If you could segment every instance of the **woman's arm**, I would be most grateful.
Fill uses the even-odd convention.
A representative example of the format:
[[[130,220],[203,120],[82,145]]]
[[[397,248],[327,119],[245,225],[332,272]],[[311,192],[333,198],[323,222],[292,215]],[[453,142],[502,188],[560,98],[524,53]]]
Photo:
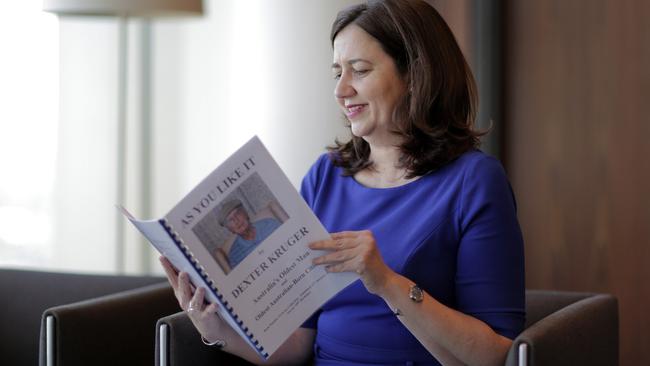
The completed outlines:
[[[222,339],[226,344],[223,350],[258,365],[301,365],[311,358],[315,334],[315,330],[306,328],[298,328],[278,350],[266,361],[262,360],[260,356],[250,347],[242,337],[217,315],[218,305],[214,303],[207,305],[204,300],[205,288],[200,288],[193,292],[188,274],[184,272],[178,273],[166,258],[159,257],[169,282],[173,288],[178,301],[181,308],[187,312],[188,316],[200,334],[206,341],[211,342]]]
[[[422,302],[414,302],[408,297],[409,289],[413,282],[391,270],[383,261],[371,232],[367,231],[359,232],[344,232],[332,234],[331,239],[310,244],[311,249],[329,250],[333,252],[313,260],[315,264],[324,264],[329,272],[341,272],[352,271],[358,273],[368,291],[382,297],[391,309],[398,310],[402,314],[398,317],[405,326],[439,362],[445,365],[503,365],[511,340],[496,333],[486,324],[480,320],[445,306],[426,293]]]
[[[387,281],[380,289],[377,295],[383,298],[391,309],[400,313],[398,318],[402,323],[438,361],[445,365],[503,365],[509,348],[513,341],[496,333],[486,324],[480,320],[443,305],[432,297],[425,293],[422,302],[416,302],[410,299],[408,293],[413,282],[393,272],[387,276]]]

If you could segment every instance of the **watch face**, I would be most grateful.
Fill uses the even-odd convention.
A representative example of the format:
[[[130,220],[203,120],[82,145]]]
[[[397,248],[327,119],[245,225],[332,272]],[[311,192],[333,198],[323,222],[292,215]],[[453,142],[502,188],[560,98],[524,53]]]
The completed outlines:
[[[417,302],[421,302],[423,299],[423,291],[416,285],[411,285],[409,293],[409,297],[414,301]]]

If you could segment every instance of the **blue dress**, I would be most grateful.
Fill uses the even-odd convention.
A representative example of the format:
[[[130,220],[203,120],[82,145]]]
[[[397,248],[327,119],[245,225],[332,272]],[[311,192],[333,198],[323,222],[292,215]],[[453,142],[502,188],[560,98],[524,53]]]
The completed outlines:
[[[392,270],[410,279],[441,303],[482,320],[499,334],[512,339],[523,330],[525,318],[525,297],[523,241],[516,215],[515,200],[509,183],[499,161],[474,149],[439,169],[405,185],[391,188],[371,188],[363,186],[351,177],[343,177],[341,168],[334,166],[327,154],[322,155],[308,172],[302,183],[301,194],[329,232],[352,230],[370,230],[373,234],[384,261]],[[440,365],[435,359],[400,322],[381,298],[368,292],[358,280],[329,301],[303,326],[316,328],[315,351],[315,365]]]

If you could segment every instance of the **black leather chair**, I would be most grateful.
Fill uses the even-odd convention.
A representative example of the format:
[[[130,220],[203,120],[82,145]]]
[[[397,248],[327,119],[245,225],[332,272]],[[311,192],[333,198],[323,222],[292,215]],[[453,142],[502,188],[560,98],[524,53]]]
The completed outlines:
[[[0,269],[0,365],[20,366],[47,365],[47,320],[50,315],[51,333],[51,365],[109,365],[124,364],[125,355],[121,355],[121,362],[114,362],[118,358],[110,347],[123,341],[138,345],[138,351],[131,355],[150,364],[154,362],[154,353],[155,322],[157,318],[178,311],[178,305],[165,279],[160,277],[96,275],[62,273],[8,269]],[[138,288],[140,289],[117,295],[95,298]],[[135,328],[149,329],[148,333]]]
[[[618,364],[618,307],[616,298],[610,295],[559,291],[527,290],[527,321],[525,330],[515,339],[507,357],[506,366],[569,366],[582,365],[609,366]],[[194,365],[198,366],[219,365],[249,366],[247,362],[202,344],[198,333],[184,313],[180,312],[160,319],[157,324],[156,347],[156,366]]]
[[[602,366],[618,365],[619,350],[618,301],[613,295],[554,291],[530,290],[526,292],[527,300],[527,320],[526,329],[514,340],[507,357],[506,366],[544,366],[548,365],[561,366],[579,365]]]
[[[251,364],[242,359],[212,347],[208,347],[201,342],[200,335],[187,316],[185,312],[178,312],[178,313],[159,319],[156,326],[155,360],[155,364],[159,366],[179,366],[183,365],[202,366],[226,365],[231,366],[250,366]]]

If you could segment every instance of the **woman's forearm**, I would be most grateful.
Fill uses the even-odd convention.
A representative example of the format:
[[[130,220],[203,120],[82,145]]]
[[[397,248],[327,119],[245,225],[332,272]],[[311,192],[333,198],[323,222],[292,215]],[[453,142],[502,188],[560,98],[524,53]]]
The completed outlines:
[[[429,295],[425,293],[422,302],[415,302],[408,297],[410,286],[414,283],[403,276],[393,273],[378,293],[395,312],[398,308],[401,314],[397,317],[404,325],[438,361],[445,365],[503,365],[508,350],[511,344],[511,340],[496,333],[485,323],[475,318],[448,307],[442,304]]]

